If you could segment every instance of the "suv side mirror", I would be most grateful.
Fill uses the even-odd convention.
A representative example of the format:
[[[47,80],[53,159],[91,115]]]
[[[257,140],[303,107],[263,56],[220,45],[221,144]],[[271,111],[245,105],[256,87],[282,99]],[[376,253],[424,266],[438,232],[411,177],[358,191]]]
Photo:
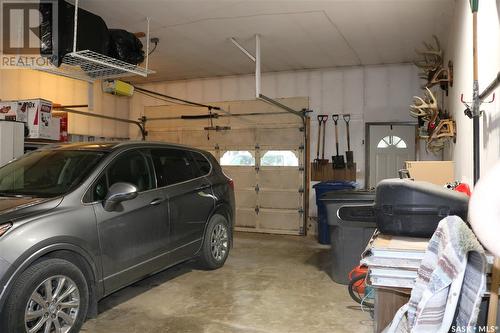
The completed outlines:
[[[138,195],[138,191],[137,187],[131,184],[122,182],[119,182],[112,185],[109,190],[104,201],[104,210],[109,211],[113,211],[119,203],[130,200],[135,199]]]

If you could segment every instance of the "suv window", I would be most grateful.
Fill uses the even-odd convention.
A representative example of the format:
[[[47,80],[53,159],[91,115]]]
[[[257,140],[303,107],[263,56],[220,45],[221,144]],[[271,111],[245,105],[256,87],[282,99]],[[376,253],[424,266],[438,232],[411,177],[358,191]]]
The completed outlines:
[[[196,172],[195,177],[200,177],[208,175],[211,170],[211,165],[207,158],[200,153],[196,152],[191,152],[191,154],[196,163]]]
[[[150,169],[145,155],[138,151],[131,151],[118,156],[110,165],[107,169],[108,184],[110,187],[117,182],[123,182],[130,183],[136,186],[139,192],[149,190],[154,188],[154,182],[153,173]]]
[[[39,150],[26,155],[0,168],[0,192],[4,195],[22,195],[42,197],[53,197],[65,194],[71,191],[84,181],[88,175],[101,160],[105,155],[105,153],[96,151],[60,150]]]
[[[197,178],[196,164],[190,154],[186,151],[178,149],[152,149],[151,153],[157,177],[158,186],[161,187],[187,181],[191,179]]]
[[[96,201],[100,201],[104,200],[107,194],[108,190],[107,174],[105,173],[100,177],[98,181],[94,184],[92,192],[92,197],[88,202]]]

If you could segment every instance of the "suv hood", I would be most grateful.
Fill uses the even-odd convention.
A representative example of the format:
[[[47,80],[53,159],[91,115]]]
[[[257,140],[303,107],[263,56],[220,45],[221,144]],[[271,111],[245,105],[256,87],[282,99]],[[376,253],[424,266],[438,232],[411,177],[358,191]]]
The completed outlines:
[[[12,197],[0,197],[0,224],[36,214],[52,209],[58,206],[62,199],[63,198],[50,198]]]

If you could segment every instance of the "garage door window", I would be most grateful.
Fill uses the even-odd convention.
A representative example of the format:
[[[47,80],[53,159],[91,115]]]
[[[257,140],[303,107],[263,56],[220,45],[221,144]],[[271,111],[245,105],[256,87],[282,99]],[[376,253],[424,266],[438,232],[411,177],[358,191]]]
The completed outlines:
[[[223,166],[255,166],[255,158],[250,151],[226,151],[221,158],[220,163]]]
[[[289,166],[291,167],[295,167],[299,166],[299,160],[293,151],[287,150],[275,150],[271,151],[267,151],[262,157],[260,163],[261,166],[278,166],[285,167]]]

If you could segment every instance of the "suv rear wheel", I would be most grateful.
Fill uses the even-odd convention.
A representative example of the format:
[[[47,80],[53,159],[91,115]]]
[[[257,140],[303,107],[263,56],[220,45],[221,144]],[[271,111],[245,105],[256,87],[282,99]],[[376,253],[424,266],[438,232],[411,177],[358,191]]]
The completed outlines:
[[[215,214],[210,220],[206,229],[204,240],[200,256],[200,262],[202,266],[208,269],[216,269],[223,266],[228,256],[230,248],[230,233],[229,224],[226,218],[221,215]]]
[[[14,332],[39,333],[52,332],[71,333],[79,331],[87,315],[89,300],[88,286],[84,276],[77,266],[63,259],[48,259],[37,262],[24,271],[14,284],[10,295],[7,301],[2,320],[6,332]]]

